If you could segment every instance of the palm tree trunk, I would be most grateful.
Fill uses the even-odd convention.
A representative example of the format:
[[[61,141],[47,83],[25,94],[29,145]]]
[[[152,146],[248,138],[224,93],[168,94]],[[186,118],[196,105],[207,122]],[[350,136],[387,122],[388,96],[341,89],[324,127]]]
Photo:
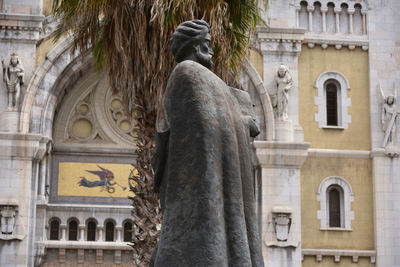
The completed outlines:
[[[133,202],[133,207],[132,214],[134,222],[134,233],[131,247],[132,246],[134,250],[134,261],[137,266],[148,266],[152,253],[159,239],[161,220],[161,214],[158,197],[153,190],[153,173],[151,165],[151,159],[155,150],[155,132],[156,110],[147,108],[150,101],[143,98],[143,94],[137,93],[134,111],[136,123],[137,137],[137,148],[136,152],[137,154],[136,165],[139,175],[132,178],[135,185],[130,187],[135,196],[131,198]]]

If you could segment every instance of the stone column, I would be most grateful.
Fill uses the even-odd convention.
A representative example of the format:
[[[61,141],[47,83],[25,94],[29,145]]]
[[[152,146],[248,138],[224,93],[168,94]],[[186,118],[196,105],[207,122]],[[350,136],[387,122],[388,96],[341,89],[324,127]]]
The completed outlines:
[[[38,199],[42,200],[43,202],[45,199],[45,187],[47,171],[47,156],[46,156],[40,161],[39,168],[38,189]]]
[[[340,18],[341,8],[336,8],[335,6],[334,11],[334,12],[336,16],[336,34],[339,34],[340,32]]]
[[[307,6],[308,18],[308,31],[311,32],[313,31],[312,26],[313,28],[312,17],[314,9],[314,6]]]
[[[296,10],[296,27],[299,28],[300,26],[300,14],[301,6],[299,5],[297,5],[295,6]]]
[[[66,231],[67,225],[65,224],[61,224],[60,226],[61,232],[61,236],[60,240],[63,241],[67,240],[66,239]]]
[[[254,143],[257,159],[261,169],[261,195],[262,207],[261,214],[263,253],[265,264],[266,266],[281,267],[301,267],[301,212],[300,169],[306,159],[309,143],[301,142],[261,141],[257,141]]]
[[[349,19],[349,34],[353,34],[354,32],[354,27],[353,16],[355,12],[355,9],[354,8],[350,8],[348,9]]]
[[[79,227],[79,241],[83,242],[84,240],[85,242],[85,231],[86,225],[84,224],[80,224]]]
[[[366,35],[367,33],[367,24],[366,20],[367,10],[361,10],[362,18],[362,29],[363,35]]]
[[[98,233],[98,237],[97,241],[100,242],[104,241],[103,238],[103,234],[104,226],[102,225],[98,225],[97,227]]]
[[[121,226],[116,226],[116,231],[117,235],[116,242],[122,242],[122,233],[123,227]]]
[[[328,8],[326,7],[322,8],[321,6],[322,19],[323,33],[325,34],[327,31],[326,19],[326,15],[328,11]]]

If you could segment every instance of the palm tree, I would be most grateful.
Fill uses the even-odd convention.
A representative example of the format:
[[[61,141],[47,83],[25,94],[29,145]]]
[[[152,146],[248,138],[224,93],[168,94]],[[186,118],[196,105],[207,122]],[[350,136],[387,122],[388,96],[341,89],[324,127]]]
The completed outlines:
[[[257,0],[53,0],[53,12],[61,19],[55,35],[56,39],[68,34],[73,36],[74,49],[79,49],[83,55],[90,51],[94,56],[95,65],[99,67],[107,67],[112,88],[115,93],[122,92],[124,105],[128,114],[132,114],[135,120],[137,137],[136,141],[137,151],[136,167],[140,175],[132,177],[135,185],[130,188],[134,193],[132,214],[134,221],[134,237],[132,241],[136,266],[146,265],[158,240],[161,220],[161,214],[157,197],[152,190],[153,176],[150,160],[155,150],[155,122],[158,102],[175,63],[169,48],[169,40],[176,26],[185,20],[202,18],[210,23],[215,55],[213,71],[229,84],[234,85],[238,80],[242,60],[247,53],[250,33],[261,20]],[[268,5],[268,0],[263,1]]]

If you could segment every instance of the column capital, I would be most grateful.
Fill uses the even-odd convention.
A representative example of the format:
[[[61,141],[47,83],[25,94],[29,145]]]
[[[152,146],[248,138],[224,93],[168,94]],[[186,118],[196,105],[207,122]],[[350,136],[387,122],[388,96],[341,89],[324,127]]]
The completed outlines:
[[[335,14],[340,14],[342,10],[340,7],[335,7],[334,10]]]
[[[326,7],[321,7],[320,11],[322,12],[320,13],[327,13],[328,12],[328,8]]]
[[[315,10],[314,6],[307,6],[307,11],[309,12],[313,12]]]
[[[348,14],[353,15],[355,13],[355,9],[353,8],[349,8],[347,11]]]

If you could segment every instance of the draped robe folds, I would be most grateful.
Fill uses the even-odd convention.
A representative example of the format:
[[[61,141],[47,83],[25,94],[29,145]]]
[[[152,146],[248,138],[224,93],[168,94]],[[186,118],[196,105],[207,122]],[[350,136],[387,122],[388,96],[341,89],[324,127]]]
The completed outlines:
[[[254,130],[254,122],[251,115],[252,108],[249,95],[245,92],[229,87],[212,72],[198,63],[191,61],[185,61],[178,64],[169,78],[162,109],[158,119],[157,147],[153,162],[155,173],[155,191],[160,193],[160,199],[163,216],[160,240],[153,254],[151,266],[160,267],[192,267],[196,266],[213,267],[263,267],[261,244],[255,208],[255,200],[250,132]]]

